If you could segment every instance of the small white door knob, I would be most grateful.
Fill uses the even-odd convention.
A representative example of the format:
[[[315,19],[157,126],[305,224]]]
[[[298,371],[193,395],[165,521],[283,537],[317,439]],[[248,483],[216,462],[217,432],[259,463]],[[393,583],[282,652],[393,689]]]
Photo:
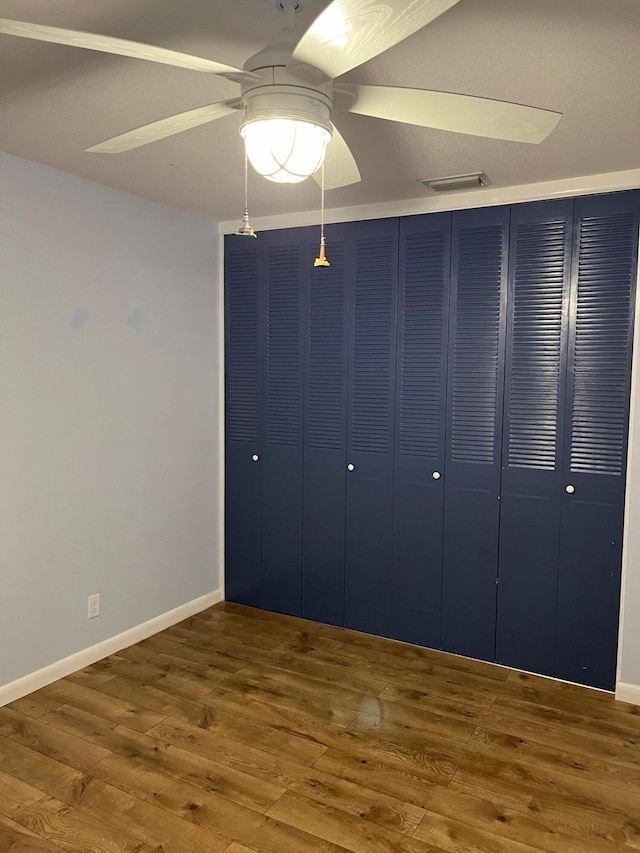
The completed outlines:
[[[257,454],[253,454],[252,457],[252,461],[256,462],[257,461],[259,460],[259,455]]]
[[[351,472],[355,470],[355,465],[351,463],[350,462],[347,466],[348,472],[349,470]]]
[[[432,478],[435,480],[439,480],[441,477],[441,473],[438,471],[434,471],[432,474]]]
[[[565,489],[566,493],[571,494],[573,494],[575,491],[575,487],[572,485],[570,484],[565,487]]]

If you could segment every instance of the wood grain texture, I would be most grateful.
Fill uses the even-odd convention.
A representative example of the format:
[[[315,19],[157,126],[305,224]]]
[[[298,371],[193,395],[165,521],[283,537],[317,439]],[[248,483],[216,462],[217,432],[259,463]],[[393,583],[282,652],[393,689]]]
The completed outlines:
[[[15,853],[69,851],[76,853],[204,853],[567,853],[622,853],[640,849],[640,710],[603,693],[439,652],[223,602],[161,633],[0,709],[0,850]]]

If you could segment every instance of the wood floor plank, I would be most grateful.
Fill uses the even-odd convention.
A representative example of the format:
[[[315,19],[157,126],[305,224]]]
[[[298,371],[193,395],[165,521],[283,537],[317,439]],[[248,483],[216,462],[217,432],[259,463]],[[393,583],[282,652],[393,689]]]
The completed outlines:
[[[584,838],[592,836],[620,843],[625,841],[624,826],[628,816],[632,821],[639,805],[632,796],[618,805],[623,814],[614,812],[595,798],[588,800],[575,794],[553,792],[553,785],[549,785],[548,790],[534,793],[524,790],[517,784],[508,785],[484,775],[479,775],[460,769],[449,785],[448,790],[491,802],[499,809],[515,810],[536,819],[539,814],[545,815],[549,823],[577,836],[584,844]]]
[[[209,670],[205,678],[199,673],[190,672],[176,660],[172,661],[164,661],[161,665],[151,661],[139,662],[123,661],[112,668],[111,673],[116,676],[126,677],[140,684],[153,686],[166,691],[189,699],[205,694],[214,687],[217,682],[224,680],[225,670],[213,669]]]
[[[472,736],[470,743],[481,747],[500,757],[514,755],[526,762],[557,770],[566,774],[583,776],[589,780],[616,787],[632,788],[637,791],[640,798],[640,769],[600,760],[559,747],[553,747],[515,735],[501,733],[486,728],[478,727]]]
[[[46,794],[40,790],[19,780],[19,779],[0,770],[0,814],[11,817],[28,806],[43,798]]]
[[[307,656],[314,653],[319,653],[333,656],[337,659],[342,659],[360,661],[370,666],[379,666],[383,668],[404,669],[414,660],[414,656],[410,654],[398,654],[394,646],[403,644],[393,644],[393,640],[388,642],[391,649],[355,647],[350,643],[351,633],[344,630],[340,640],[325,636],[319,633],[316,626],[300,631],[284,643],[280,650],[300,655]]]
[[[495,700],[495,696],[487,693],[472,692],[467,689],[462,690],[455,686],[447,686],[441,681],[429,681],[425,679],[419,688],[394,685],[387,685],[379,695],[380,698],[419,708],[430,709],[438,709],[443,713],[463,719],[478,720],[479,716],[489,711]]]
[[[0,851],[56,851],[140,853],[428,853],[628,853],[640,850],[640,710],[603,693],[440,652],[234,604],[223,603],[0,709]]]
[[[347,704],[336,704],[325,694],[317,695],[317,688],[315,701],[309,701],[307,694],[295,692],[275,682],[256,681],[244,675],[235,674],[227,676],[219,687],[214,688],[207,696],[218,696],[235,694],[246,704],[254,702],[279,708],[285,711],[301,712],[317,722],[343,727],[355,719],[358,713],[356,709]]]
[[[416,832],[414,837],[437,846],[448,853],[542,853],[543,848],[537,848],[527,845],[486,832],[459,820],[452,820],[434,813],[428,813]]]
[[[66,733],[48,726],[40,720],[33,720],[7,708],[0,708],[0,734],[26,746],[46,756],[57,760],[79,770],[85,770],[108,754],[107,750],[87,743]]]
[[[292,790],[306,797],[339,807],[366,820],[405,834],[411,834],[424,815],[423,810],[387,794],[354,784],[299,763],[295,763],[239,744],[229,754],[229,740],[225,743],[227,753],[221,751],[219,737],[207,744],[211,740],[198,731],[195,746],[196,752],[184,750],[156,738],[109,724],[77,709],[61,708],[53,712],[50,723],[70,728],[72,733],[109,747],[115,753],[134,758],[143,764],[259,812],[264,812],[287,790]],[[211,757],[205,757],[201,754],[208,744]],[[188,739],[191,732],[182,732]]]
[[[322,745],[348,751],[376,753],[380,751],[411,756],[420,765],[425,764],[425,752],[430,754],[430,767],[439,762],[447,766],[442,772],[450,778],[451,768],[447,753],[448,741],[429,731],[415,731],[409,727],[386,723],[386,735],[381,734],[365,715],[345,726],[336,726],[319,721],[307,712],[270,706],[259,701],[246,702],[232,694],[228,695],[223,692],[210,696],[212,717],[218,718],[231,711],[246,720],[275,728],[279,731],[290,733],[296,737],[300,736]],[[376,700],[371,700],[370,708],[377,708]]]
[[[36,835],[10,819],[0,815],[0,852],[5,853],[61,853],[62,848],[51,842]]]
[[[94,814],[90,819],[78,810],[52,798],[46,798],[23,811],[16,817],[16,821],[39,836],[53,842],[68,853],[152,853],[152,848],[113,826],[99,819]]]
[[[233,676],[224,680],[223,685],[237,683],[241,680],[259,689],[270,690],[294,694],[303,699],[308,703],[337,708],[350,713],[358,710],[371,696],[371,692],[359,690],[340,682],[319,681],[315,678],[269,666],[248,665]]]
[[[463,794],[459,790],[447,788],[434,788],[428,796],[427,809],[429,815],[435,814],[453,821],[467,824],[489,834],[553,853],[584,853],[584,825],[576,835],[567,824],[559,823],[553,810],[546,807],[539,800],[534,810],[530,807],[527,812],[502,806],[484,799]],[[594,853],[613,853],[618,847],[619,837],[615,840],[598,837],[592,831],[589,845]]]
[[[48,697],[42,690],[40,690],[6,705],[6,707],[25,716],[39,719],[51,710],[59,706],[63,702],[58,701],[52,697]]]
[[[95,816],[107,823],[114,824],[154,849],[163,853],[221,853],[227,849],[228,839],[211,829],[194,825],[190,820],[183,819],[152,803],[109,785],[96,778],[91,777],[83,788],[82,795],[74,805],[89,818]]]
[[[154,712],[130,702],[126,702],[97,690],[63,679],[43,689],[43,694],[57,703],[57,709],[62,705],[69,705],[96,715],[105,719],[143,732],[162,721],[166,715]]]
[[[269,704],[287,709],[300,710],[321,721],[344,727],[348,725],[364,731],[370,730],[381,734],[390,729],[395,730],[396,726],[407,727],[413,730],[424,730],[466,743],[476,726],[472,719],[456,716],[459,706],[451,704],[432,709],[415,707],[350,691],[321,690],[319,695],[318,685],[314,682],[306,682],[306,689],[293,691],[289,686],[279,683],[274,679],[258,679],[249,677],[250,673],[245,669],[239,673],[227,677],[211,694],[223,694],[230,690],[236,692],[246,700]],[[478,722],[483,717],[478,713]]]
[[[93,687],[106,682],[113,678],[112,674],[108,672],[102,672],[98,670],[94,670],[91,666],[89,666],[69,675],[65,678],[69,681],[91,687]]]
[[[321,840],[303,831],[243,808],[217,796],[148,769],[135,761],[117,756],[112,756],[95,767],[101,779],[111,785],[149,802],[160,805],[172,813],[189,820],[199,826],[209,827],[231,840],[237,840],[266,853],[311,853],[320,849],[325,853],[341,853],[343,848]]]
[[[306,741],[300,737],[262,727],[236,722],[232,727],[227,719],[220,721],[213,716],[200,730],[179,721],[168,718],[164,722],[149,730],[149,734],[164,739],[177,738],[180,742],[191,743],[200,742],[209,749],[215,748],[216,742],[231,741],[301,763],[311,765],[326,751],[326,746]],[[202,729],[206,729],[207,738],[202,738]],[[216,735],[215,740],[211,735]]]
[[[279,647],[297,634],[299,630],[304,630],[306,623],[301,627],[291,628],[268,622],[258,622],[252,618],[235,614],[227,614],[229,618],[225,622],[216,624],[215,629],[195,616],[174,626],[179,631],[174,635],[173,628],[163,632],[166,636],[177,637],[185,632],[188,637],[192,639],[195,635],[203,635],[209,640],[220,638],[226,641],[268,650],[272,650]]]
[[[0,736],[0,765],[4,773],[48,795],[70,804],[76,800],[86,775],[66,764],[48,757],[9,738]]]
[[[603,708],[590,706],[572,710],[514,698],[499,696],[493,706],[495,711],[542,726],[555,729],[564,732],[569,731],[611,741],[616,744],[622,743],[634,746],[640,745],[640,716]],[[547,698],[553,703],[553,694],[547,694]]]
[[[232,842],[228,847],[224,853],[257,853],[256,848],[251,849],[244,845],[240,844],[237,842]]]
[[[83,711],[67,706],[63,706],[52,713],[48,722],[90,742],[107,747],[112,752],[125,757],[134,758],[154,769],[158,769],[181,780],[196,784],[208,791],[213,791],[231,801],[263,813],[281,796],[285,789],[270,781],[267,774],[259,776],[244,773],[232,764],[205,758],[192,752],[179,749],[157,738],[114,724]]]
[[[103,685],[99,685],[96,689],[107,694],[160,713],[165,717],[173,717],[197,726],[202,726],[208,717],[208,694],[198,694],[193,700],[181,694],[172,693],[170,689],[164,689],[144,683],[138,683],[134,679],[118,676]],[[169,686],[163,683],[163,687]]]
[[[226,657],[231,661],[245,661],[245,663],[273,663],[278,650],[282,649],[289,636],[289,632],[277,637],[270,637],[263,634],[247,633],[246,627],[237,626],[237,630],[230,630],[225,624],[225,628],[217,630],[215,634],[203,634],[203,630],[198,624],[190,628],[185,628],[178,625],[166,631],[166,638],[175,643],[184,643],[193,647],[202,648],[213,656]]]
[[[354,853],[421,853],[443,853],[429,844],[424,844],[412,838],[397,833],[392,830],[376,826],[340,809],[287,792],[268,810],[267,815],[287,824],[307,831],[317,837],[342,846]]]
[[[503,713],[494,706],[482,727],[495,732],[527,739],[540,744],[611,763],[625,766],[636,769],[640,768],[640,739],[624,737],[616,739],[599,737],[595,732],[576,731],[565,727],[550,726],[540,722],[530,722],[520,717],[515,719],[511,713]]]
[[[427,792],[438,783],[414,772],[408,767],[401,769],[382,760],[375,760],[330,749],[313,765],[315,769],[369,788],[390,794],[399,799],[423,809],[425,805]]]

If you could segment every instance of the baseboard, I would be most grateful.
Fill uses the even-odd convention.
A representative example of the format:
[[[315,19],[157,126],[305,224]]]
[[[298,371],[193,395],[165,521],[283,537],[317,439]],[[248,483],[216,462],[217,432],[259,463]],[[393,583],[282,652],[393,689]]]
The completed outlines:
[[[206,609],[223,600],[222,589],[217,589],[134,627],[62,659],[10,683],[0,686],[0,707],[12,702],[72,673],[149,637],[191,616]]]
[[[634,684],[632,683],[618,682],[616,686],[615,697],[618,700],[637,705],[640,705],[640,685]]]

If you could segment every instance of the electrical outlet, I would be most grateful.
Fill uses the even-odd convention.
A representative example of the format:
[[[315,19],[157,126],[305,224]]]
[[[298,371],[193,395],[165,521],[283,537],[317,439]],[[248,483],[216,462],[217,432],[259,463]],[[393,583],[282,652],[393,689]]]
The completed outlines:
[[[100,594],[96,594],[88,596],[88,618],[92,618],[96,617],[100,615]]]

